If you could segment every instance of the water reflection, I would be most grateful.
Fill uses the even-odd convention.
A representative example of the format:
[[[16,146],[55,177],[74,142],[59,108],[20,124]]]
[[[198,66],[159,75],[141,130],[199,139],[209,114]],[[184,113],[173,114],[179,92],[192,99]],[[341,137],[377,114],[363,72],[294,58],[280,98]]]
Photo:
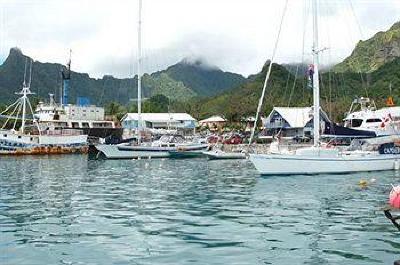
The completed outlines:
[[[400,242],[396,232],[384,218],[380,210],[390,188],[389,184],[400,180],[398,173],[392,172],[343,175],[279,177],[259,177],[248,161],[169,160],[113,161],[88,160],[86,156],[56,156],[52,157],[31,157],[1,158],[0,163],[0,259],[8,264],[191,264],[349,264],[392,263],[396,255],[400,255]],[[361,179],[378,179],[367,189],[360,189],[356,183]]]

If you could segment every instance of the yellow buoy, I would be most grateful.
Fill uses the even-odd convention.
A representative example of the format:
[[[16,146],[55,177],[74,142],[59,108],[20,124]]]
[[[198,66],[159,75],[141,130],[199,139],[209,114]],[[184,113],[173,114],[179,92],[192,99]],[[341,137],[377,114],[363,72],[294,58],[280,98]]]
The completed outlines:
[[[359,181],[359,186],[362,188],[366,188],[368,185],[369,184],[367,180],[363,180],[363,179]]]

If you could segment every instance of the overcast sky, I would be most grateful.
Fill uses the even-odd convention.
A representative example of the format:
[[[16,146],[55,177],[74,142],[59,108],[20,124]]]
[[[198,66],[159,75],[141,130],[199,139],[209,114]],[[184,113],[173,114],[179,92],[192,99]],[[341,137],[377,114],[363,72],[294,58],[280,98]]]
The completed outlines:
[[[69,48],[73,50],[73,70],[88,73],[94,77],[101,77],[107,73],[119,77],[131,77],[136,71],[138,0],[114,0],[110,1],[90,0],[0,0],[0,59],[4,60],[11,47],[20,47],[25,54],[39,61],[65,63],[68,58]],[[195,58],[200,57],[226,71],[236,72],[246,75],[258,72],[267,58],[271,57],[285,0],[143,0],[143,39],[144,67],[147,72],[155,72],[179,61],[185,57]],[[358,40],[369,38],[378,31],[386,30],[394,23],[400,20],[400,0],[323,0],[320,6],[320,46],[329,48],[323,55],[322,61],[326,64],[332,64],[346,57],[354,47]],[[298,62],[310,59],[311,40],[310,0],[289,0],[276,60],[281,63]],[[303,55],[303,28],[306,28],[304,51]]]

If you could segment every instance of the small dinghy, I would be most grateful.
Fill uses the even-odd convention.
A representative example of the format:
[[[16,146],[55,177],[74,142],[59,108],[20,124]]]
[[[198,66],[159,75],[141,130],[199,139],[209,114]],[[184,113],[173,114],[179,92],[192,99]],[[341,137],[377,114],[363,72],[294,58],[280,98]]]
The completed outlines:
[[[169,155],[169,158],[175,159],[179,159],[192,158],[204,157],[204,152],[201,150],[187,151],[179,150],[176,150],[172,151],[168,151]]]
[[[246,159],[247,157],[246,153],[242,152],[227,152],[220,150],[216,149],[218,150],[206,151],[202,153],[207,156],[209,160],[233,159]]]

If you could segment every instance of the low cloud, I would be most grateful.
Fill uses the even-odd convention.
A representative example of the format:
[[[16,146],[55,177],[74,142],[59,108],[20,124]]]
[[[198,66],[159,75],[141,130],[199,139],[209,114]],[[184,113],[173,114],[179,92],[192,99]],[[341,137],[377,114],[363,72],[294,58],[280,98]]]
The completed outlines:
[[[202,58],[207,62],[224,70],[248,75],[259,71],[272,52],[283,7],[285,1],[264,0],[143,0],[143,51],[144,55],[143,68],[144,72],[152,72],[163,69],[185,58]],[[119,0],[111,1],[79,0],[0,0],[0,58],[6,58],[10,47],[19,46],[24,53],[38,60],[62,63],[67,62],[69,49],[73,49],[73,67],[75,71],[88,72],[91,76],[98,77],[109,74],[119,77],[131,77],[136,73],[137,43],[137,1]],[[379,30],[386,30],[399,19],[400,9],[400,0],[349,0],[347,1],[328,1],[320,7],[320,46],[330,48],[323,55],[324,64],[331,64],[339,61],[348,56],[359,39],[370,37]],[[291,0],[289,4],[277,55],[277,63],[299,62],[309,60],[312,40],[310,15],[305,11],[311,11],[308,1]],[[303,49],[303,27],[306,31]],[[350,4],[351,2],[354,10],[354,15]],[[361,34],[357,22],[361,28]]]

